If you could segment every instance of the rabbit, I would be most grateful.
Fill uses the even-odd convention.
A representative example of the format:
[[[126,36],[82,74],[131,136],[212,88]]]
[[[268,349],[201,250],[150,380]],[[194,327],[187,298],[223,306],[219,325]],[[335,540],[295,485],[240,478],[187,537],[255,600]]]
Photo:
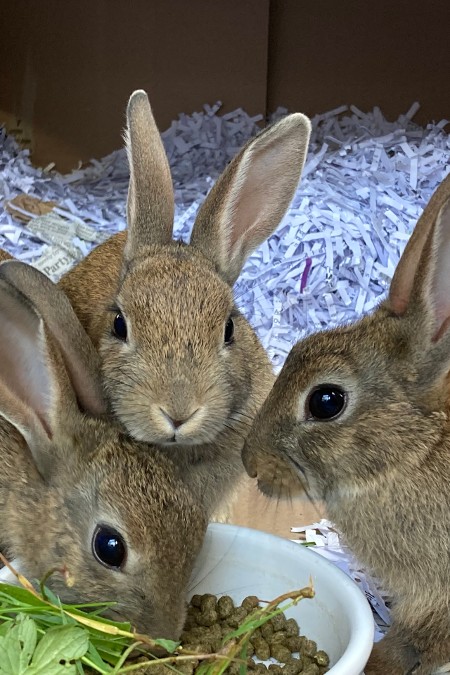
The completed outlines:
[[[203,542],[208,516],[202,502],[184,482],[177,466],[157,451],[124,435],[120,425],[108,417],[99,374],[99,356],[77,319],[67,298],[47,277],[23,263],[3,262],[0,268],[0,549],[6,553],[16,569],[30,579],[41,578],[54,567],[59,571],[46,582],[67,603],[118,601],[108,615],[129,620],[139,632],[173,639],[179,638],[185,618],[185,595],[196,558]],[[0,580],[12,582],[14,578],[5,566],[0,573]],[[15,283],[8,277],[11,265],[14,271]]]
[[[437,189],[419,220],[396,269],[387,297],[373,313],[354,323],[306,337],[292,348],[271,392],[256,417],[243,450],[243,460],[249,475],[258,479],[261,491],[281,496],[304,493],[324,500],[329,517],[339,527],[357,558],[370,567],[393,597],[392,624],[387,634],[374,648],[364,675],[427,675],[450,660],[450,377],[450,174]]]
[[[128,228],[97,247],[59,282],[101,356],[104,385],[113,410],[132,438],[149,443],[174,459],[184,472],[190,472],[199,489],[207,481],[216,486],[215,501],[230,500],[244,473],[241,458],[243,440],[253,417],[274,382],[270,361],[252,328],[236,307],[231,290],[249,254],[275,230],[295,194],[306,156],[310,133],[310,121],[302,114],[290,115],[249,141],[216,182],[199,211],[189,245],[172,239],[174,196],[168,162],[146,93],[139,90],[131,96],[127,110],[127,147],[131,173],[128,198]]]

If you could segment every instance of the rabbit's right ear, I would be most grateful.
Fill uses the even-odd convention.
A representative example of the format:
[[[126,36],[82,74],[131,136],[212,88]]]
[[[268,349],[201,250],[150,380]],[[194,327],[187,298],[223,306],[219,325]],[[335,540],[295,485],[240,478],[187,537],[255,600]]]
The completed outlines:
[[[55,458],[53,449],[62,439],[64,423],[63,419],[68,415],[82,415],[78,410],[74,393],[70,385],[63,362],[57,350],[57,345],[53,343],[42,318],[27,298],[4,279],[0,279],[0,414],[18,430],[26,440],[37,468],[44,479],[48,479],[55,469]]]
[[[0,279],[8,283],[16,292],[18,298],[22,294],[23,302],[32,305],[38,315],[44,317],[46,326],[57,343],[65,364],[73,388],[80,406],[84,412],[94,416],[102,415],[107,412],[107,405],[102,386],[100,357],[81,325],[67,297],[62,290],[40,271],[20,261],[12,260],[0,263]]]
[[[299,112],[288,116],[263,131],[250,141],[230,163],[212,188],[200,209],[192,231],[190,244],[198,249],[213,262],[218,272],[229,284],[233,286],[249,254],[274,232],[284,215],[294,195],[306,160],[311,128],[310,120]]]
[[[124,256],[126,262],[131,260],[139,254],[142,247],[155,244],[168,244],[172,238],[174,214],[174,195],[169,164],[161,138],[153,116],[147,95],[143,90],[137,90],[131,95],[127,109],[127,123],[126,142],[130,171],[130,178],[127,209],[128,215],[128,230]]]

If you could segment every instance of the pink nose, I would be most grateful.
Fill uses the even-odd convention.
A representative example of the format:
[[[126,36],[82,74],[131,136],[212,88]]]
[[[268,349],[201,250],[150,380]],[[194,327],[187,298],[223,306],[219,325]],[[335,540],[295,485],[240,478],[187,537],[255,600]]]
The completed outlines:
[[[170,415],[162,408],[160,408],[161,411],[166,418],[171,424],[175,430],[179,429],[182,425],[190,419],[197,411],[193,411],[192,414],[186,416],[185,418],[181,419],[175,419]]]
[[[169,416],[168,418],[171,422],[173,425],[175,429],[177,429],[184,424],[185,420],[186,422],[188,418],[181,420],[175,420],[173,419]]]

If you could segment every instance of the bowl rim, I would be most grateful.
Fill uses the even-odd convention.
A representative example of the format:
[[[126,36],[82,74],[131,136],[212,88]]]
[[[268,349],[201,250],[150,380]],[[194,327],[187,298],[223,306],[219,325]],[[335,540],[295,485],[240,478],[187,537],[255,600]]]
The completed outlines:
[[[285,551],[288,553],[304,557],[314,556],[314,566],[334,578],[339,586],[344,588],[350,609],[347,613],[350,626],[350,639],[342,655],[336,664],[330,668],[327,675],[346,675],[359,664],[362,672],[373,646],[375,627],[374,617],[370,606],[364,594],[353,580],[338,567],[324,557],[309,548],[283,537],[259,530],[226,523],[213,523],[207,526],[213,537],[215,532],[219,534],[227,532],[229,536],[257,536],[261,541],[265,541],[270,545],[276,545],[277,553]]]

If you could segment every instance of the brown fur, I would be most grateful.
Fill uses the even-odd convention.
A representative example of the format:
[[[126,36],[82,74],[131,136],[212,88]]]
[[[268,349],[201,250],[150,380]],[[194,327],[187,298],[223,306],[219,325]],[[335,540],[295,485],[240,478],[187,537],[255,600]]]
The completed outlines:
[[[395,273],[388,299],[373,313],[352,325],[316,334],[297,344],[292,350],[247,439],[242,458],[250,475],[257,476],[262,490],[279,494],[306,490],[325,501],[330,518],[338,525],[356,556],[373,570],[394,598],[392,629],[374,648],[365,675],[406,675],[412,668],[416,674],[427,675],[450,658],[450,525],[450,427],[447,377],[450,369],[450,346],[448,286],[450,271],[450,178],[446,179],[436,192],[419,221]],[[346,392],[347,402],[342,413],[330,421],[319,421],[309,416],[308,395],[318,384],[337,384]]]
[[[10,254],[5,251],[0,249],[0,262],[2,262],[8,260],[12,260],[13,258]]]
[[[98,385],[98,355],[79,325],[77,329],[78,351],[70,344],[77,319],[62,293],[37,271],[20,263],[5,262],[0,267],[0,438],[0,547],[29,579],[40,578],[54,567],[60,570],[47,582],[67,603],[117,601],[110,615],[131,621],[138,631],[174,639],[179,636],[185,617],[185,594],[194,563],[202,543],[208,517],[201,493],[195,494],[185,483],[177,466],[155,449],[125,437],[116,423],[97,417],[98,411],[105,408]],[[122,534],[128,549],[127,561],[120,570],[104,567],[93,554],[92,539],[97,524],[110,525]],[[62,311],[67,312],[64,327],[56,325]],[[64,584],[64,571],[69,573],[72,585]],[[81,389],[86,387],[92,394],[87,398]],[[78,408],[82,399],[84,412]]]
[[[291,201],[299,179],[307,151],[310,129],[309,120],[300,114],[290,116],[253,138],[230,164],[210,192],[197,217],[189,246],[172,240],[174,200],[167,159],[145,92],[134,92],[128,107],[127,146],[131,172],[128,202],[128,233],[120,233],[99,247],[59,282],[89,335],[101,352],[104,383],[113,410],[132,437],[154,444],[186,470],[199,488],[207,479],[216,489],[209,492],[216,506],[234,492],[243,471],[240,453],[250,423],[274,381],[269,361],[252,328],[236,308],[231,289],[248,255],[274,231]],[[127,342],[119,341],[112,333],[114,319],[120,309],[128,326]],[[224,346],[224,330],[230,315],[235,325],[234,343]],[[173,429],[170,419],[185,422]]]

